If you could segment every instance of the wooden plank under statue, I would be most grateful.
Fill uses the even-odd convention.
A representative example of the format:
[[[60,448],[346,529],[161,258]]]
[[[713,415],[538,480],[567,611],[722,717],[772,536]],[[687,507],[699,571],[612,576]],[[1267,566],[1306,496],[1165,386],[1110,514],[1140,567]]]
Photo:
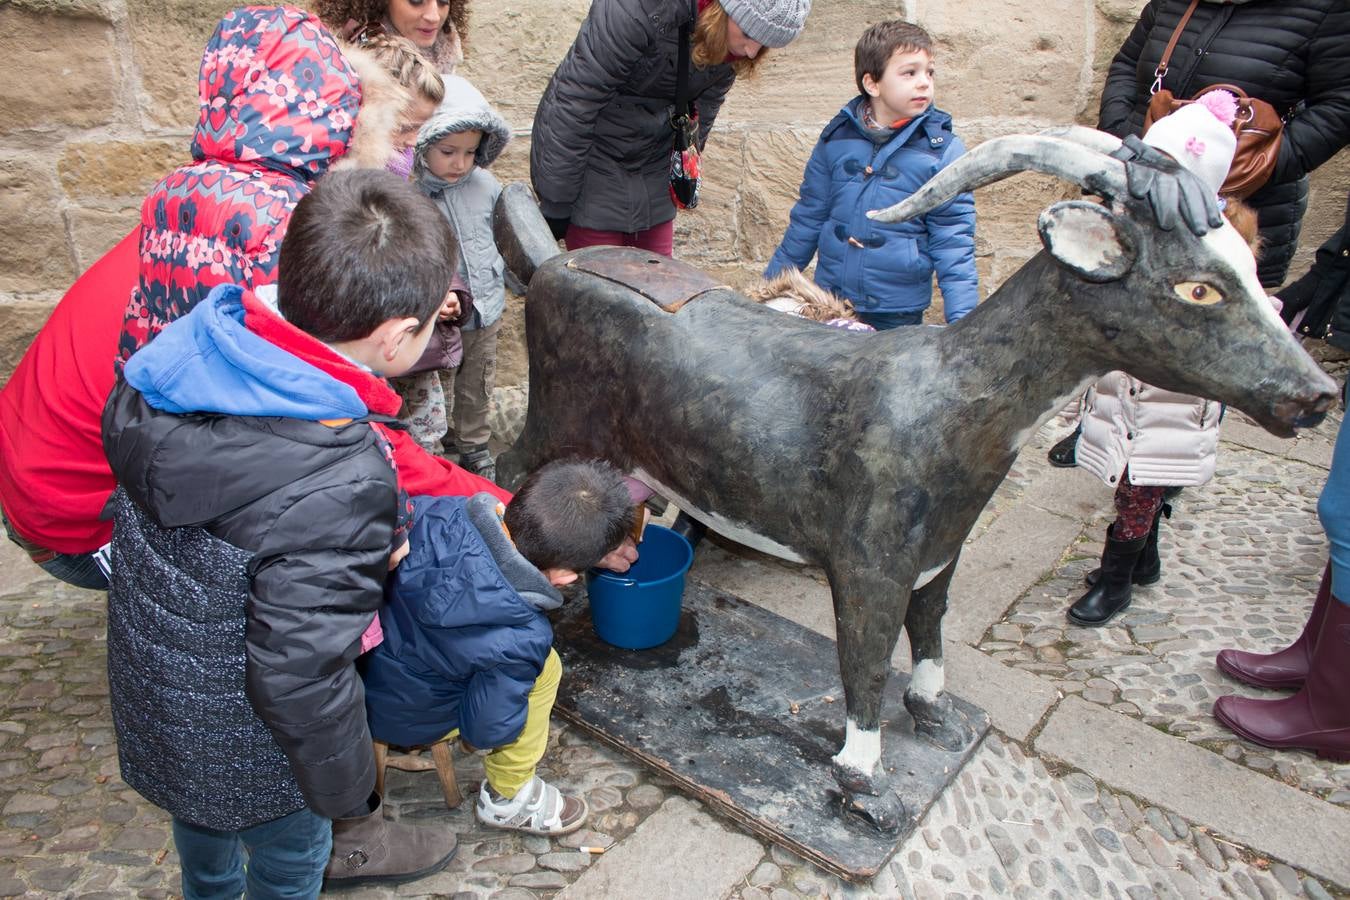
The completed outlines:
[[[780,844],[824,869],[852,881],[871,878],[881,869],[977,746],[990,724],[987,713],[956,697],[953,704],[973,737],[957,751],[947,751],[916,735],[901,698],[909,676],[894,672],[887,685],[883,708],[882,765],[905,807],[900,834],[885,836],[839,809],[844,799],[829,766],[844,734],[845,712],[834,642],[778,615],[690,578],[685,592],[680,627],[672,641],[641,652],[618,649],[595,637],[586,602],[568,602],[554,618],[555,643],[566,669],[554,712],[588,733],[677,782],[687,792],[763,838]]]

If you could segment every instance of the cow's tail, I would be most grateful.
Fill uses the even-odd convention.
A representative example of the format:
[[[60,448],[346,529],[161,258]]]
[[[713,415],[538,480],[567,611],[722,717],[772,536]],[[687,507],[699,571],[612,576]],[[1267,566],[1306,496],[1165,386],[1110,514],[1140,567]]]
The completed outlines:
[[[535,271],[546,261],[559,253],[559,248],[530,188],[526,184],[517,182],[504,187],[494,209],[493,222],[494,239],[509,272],[524,285],[528,285]]]

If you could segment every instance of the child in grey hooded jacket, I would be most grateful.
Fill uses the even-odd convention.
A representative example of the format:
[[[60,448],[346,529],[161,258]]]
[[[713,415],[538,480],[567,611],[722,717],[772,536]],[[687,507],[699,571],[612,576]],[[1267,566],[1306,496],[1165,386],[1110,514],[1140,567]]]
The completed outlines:
[[[405,417],[410,417],[415,439],[424,444],[441,443],[446,450],[458,453],[461,466],[490,480],[495,477],[495,462],[489,450],[488,412],[495,383],[496,344],[505,302],[504,263],[492,236],[492,213],[502,185],[487,170],[511,138],[511,128],[473,85],[458,75],[444,75],[445,98],[420,131],[415,151],[414,180],[452,225],[461,247],[460,272],[472,295],[472,313],[462,327],[463,357],[458,367],[436,371],[437,379],[424,379],[411,397],[405,392]]]

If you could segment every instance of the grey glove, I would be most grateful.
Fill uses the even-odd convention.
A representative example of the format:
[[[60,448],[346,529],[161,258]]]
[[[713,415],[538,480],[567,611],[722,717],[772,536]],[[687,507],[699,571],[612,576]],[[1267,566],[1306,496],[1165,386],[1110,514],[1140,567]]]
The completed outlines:
[[[1176,227],[1178,214],[1189,230],[1197,235],[1202,235],[1212,228],[1220,228],[1224,221],[1212,190],[1194,174],[1165,153],[1145,143],[1132,134],[1124,139],[1121,147],[1110,155],[1125,162],[1128,189],[1131,196],[1137,199],[1147,198],[1160,228],[1167,232]]]

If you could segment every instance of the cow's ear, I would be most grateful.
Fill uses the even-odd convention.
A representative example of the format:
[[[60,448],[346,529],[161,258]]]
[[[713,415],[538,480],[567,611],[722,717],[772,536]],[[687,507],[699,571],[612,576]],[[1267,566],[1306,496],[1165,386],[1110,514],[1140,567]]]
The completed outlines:
[[[1083,201],[1064,201],[1053,205],[1042,212],[1038,221],[1038,229],[1043,246],[1058,262],[1089,282],[1100,283],[1118,280],[1133,266],[1136,256],[1135,245],[1119,220],[1109,209],[1099,204]]]

